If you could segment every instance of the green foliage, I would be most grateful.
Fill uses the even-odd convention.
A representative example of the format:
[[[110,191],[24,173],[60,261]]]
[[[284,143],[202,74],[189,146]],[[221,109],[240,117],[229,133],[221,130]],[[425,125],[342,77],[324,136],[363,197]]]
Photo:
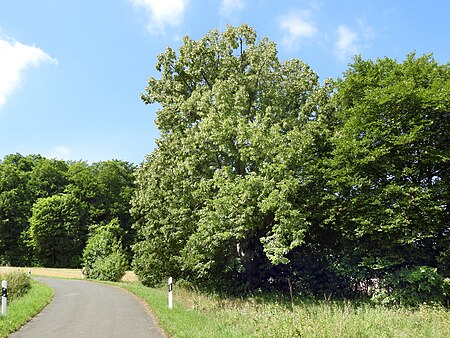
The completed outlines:
[[[450,302],[450,278],[444,278],[437,272],[437,268],[433,268],[426,266],[416,266],[416,267],[403,269],[389,276],[372,297],[373,302],[386,305],[397,304],[407,306],[413,306],[419,304],[445,304],[448,306]]]
[[[34,198],[28,184],[29,178],[35,163],[40,158],[31,156],[23,156],[17,154],[6,156],[0,164],[0,264],[25,265],[29,262],[30,253],[28,251],[22,234],[28,229],[28,219],[31,215],[31,208]]]
[[[86,220],[87,214],[87,209],[86,204],[74,196],[69,194],[63,194],[39,199],[33,206],[30,221],[30,240],[35,252],[37,261],[40,265],[48,267],[75,267],[79,266],[81,255],[86,242],[87,234]]]
[[[94,233],[97,227],[103,226],[115,219],[119,220],[122,230],[120,234],[120,239],[127,251],[127,259],[130,260],[131,252],[130,248],[134,242],[135,232],[132,228],[132,219],[129,211],[131,196],[134,190],[134,178],[133,174],[135,167],[128,162],[116,160],[93,163],[90,167],[86,162],[74,162],[69,165],[69,183],[66,187],[66,191],[71,193],[87,203],[89,218],[87,222],[90,224],[90,232]]]
[[[158,102],[163,107],[158,111],[156,122],[161,131],[158,147],[136,173],[138,190],[132,201],[132,212],[141,242],[134,247],[136,271],[143,281],[154,283],[166,275],[179,276],[225,289],[234,284],[268,285],[259,272],[270,270],[272,265],[289,262],[287,254],[304,243],[304,238],[310,225],[311,206],[317,202],[317,196],[312,189],[312,174],[306,168],[315,170],[313,161],[323,150],[322,126],[326,114],[321,108],[329,99],[331,86],[319,86],[317,75],[305,64],[298,60],[279,62],[275,45],[266,38],[258,40],[255,31],[244,25],[239,27],[228,27],[225,32],[212,31],[197,42],[186,36],[178,54],[170,48],[158,58],[157,70],[161,72],[161,79],[150,78],[146,92],[142,97],[146,103]]]
[[[126,257],[121,244],[118,240],[117,234],[121,231],[118,219],[112,221],[107,225],[97,229],[95,234],[91,237],[89,239],[83,253],[83,258],[84,274],[89,278],[110,281],[118,281],[122,278],[126,271],[127,265]]]
[[[443,286],[449,275],[449,159],[450,66],[438,64],[429,54],[418,58],[412,53],[401,63],[388,58],[372,61],[357,57],[342,79],[335,82],[327,80],[321,86],[316,74],[300,60],[279,61],[275,44],[264,38],[260,40],[249,26],[237,27],[229,27],[222,33],[213,30],[196,42],[186,36],[178,52],[170,48],[159,56],[156,68],[162,76],[158,79],[151,77],[142,98],[145,103],[159,103],[156,122],[161,132],[156,148],[136,172],[137,191],[132,200],[132,211],[139,240],[134,247],[136,272],[145,284],[153,285],[169,275],[218,290],[267,289],[274,288],[312,294],[367,295],[372,284],[389,285],[397,291],[386,289],[395,298],[395,292],[418,286],[393,281],[406,277],[405,273],[425,265],[442,277]],[[434,285],[424,277],[417,284]],[[426,296],[443,301],[443,288],[440,295]]]
[[[0,163],[0,264],[21,266],[37,264],[43,264],[51,266],[76,266],[79,262],[79,257],[86,241],[88,231],[94,232],[96,227],[107,224],[114,218],[119,219],[122,231],[120,235],[127,252],[127,259],[131,260],[131,246],[134,242],[135,232],[131,227],[132,221],[129,211],[129,203],[134,187],[133,179],[134,166],[124,161],[114,160],[95,163],[90,165],[85,162],[66,162],[54,159],[47,159],[37,155],[24,156],[17,154],[7,156]],[[37,204],[48,209],[45,221],[39,220],[39,227],[44,227],[47,222],[56,233],[46,233],[47,241],[68,236],[67,240],[63,239],[61,243],[47,243],[37,240],[39,232],[31,232],[32,207]],[[55,250],[55,259],[43,258],[43,246],[60,246],[62,251]],[[68,224],[59,224],[61,218],[70,218],[70,223],[75,227],[80,227],[84,229],[79,235],[69,234]],[[64,203],[57,202],[61,195],[72,196],[68,199],[75,203],[72,207],[62,206]],[[74,239],[76,242],[70,257],[65,256],[64,245],[72,246]],[[36,223],[36,217],[44,217],[42,212],[40,216],[33,215]],[[56,207],[57,203],[61,204],[60,210]],[[39,199],[49,199],[45,203]],[[93,223],[92,229],[87,227]]]
[[[33,194],[34,198],[38,198],[49,197],[64,192],[65,187],[67,184],[67,174],[68,166],[66,162],[60,160],[41,158],[35,162],[33,170],[30,173],[28,184]]]
[[[28,291],[30,286],[30,282],[28,277],[26,273],[16,272],[12,272],[0,276],[0,281],[6,280],[7,282],[8,302],[12,302],[17,299],[25,295]]]
[[[341,249],[335,257],[334,266],[336,270],[356,280],[375,278],[388,281],[394,289],[391,297],[399,301],[409,303],[426,299],[443,299],[442,290],[438,287],[439,296],[429,294],[418,287],[421,282],[426,289],[432,284],[427,276],[438,275],[445,278],[450,276],[448,255],[450,226],[449,221],[450,156],[449,151],[450,65],[440,65],[428,54],[417,59],[412,53],[402,64],[387,58],[374,61],[357,58],[340,83],[334,97],[338,118],[341,122],[336,126],[332,140],[334,148],[328,164],[329,169],[327,178],[332,208],[327,210],[329,226],[334,229]],[[406,301],[404,295],[411,292],[411,299]],[[424,275],[419,278],[416,271],[423,271]],[[414,293],[423,292],[423,297]],[[412,277],[419,279],[412,283]]]

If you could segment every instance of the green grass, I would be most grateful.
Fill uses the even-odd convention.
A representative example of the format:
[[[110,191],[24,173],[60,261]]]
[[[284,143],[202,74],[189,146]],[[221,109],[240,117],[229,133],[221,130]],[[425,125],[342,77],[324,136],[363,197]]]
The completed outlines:
[[[0,337],[6,337],[11,333],[17,330],[21,327],[41,311],[51,300],[53,296],[53,289],[45,284],[32,280],[30,280],[30,288],[26,294],[8,304],[5,318],[0,316]]]
[[[165,288],[158,289],[145,287],[136,283],[115,283],[145,300],[151,307],[161,327],[171,336],[184,338],[193,337],[433,337],[450,337],[450,311],[440,307],[423,306],[415,309],[403,308],[388,308],[360,302],[336,301],[323,301],[295,299],[293,306],[289,299],[273,296],[250,297],[243,299],[223,299],[206,295],[181,288],[174,288],[174,307],[171,311],[167,307],[167,292]]]

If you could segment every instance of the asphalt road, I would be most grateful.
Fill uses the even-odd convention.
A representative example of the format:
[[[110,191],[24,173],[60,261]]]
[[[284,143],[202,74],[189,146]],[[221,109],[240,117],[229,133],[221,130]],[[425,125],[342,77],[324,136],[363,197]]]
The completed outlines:
[[[44,310],[18,331],[10,336],[15,338],[20,337],[46,338],[87,337],[99,338],[104,337],[131,337],[135,338],[146,337],[162,338],[164,336],[154,323],[150,315],[143,304],[125,291],[121,289],[97,283],[79,280],[69,280],[46,278],[34,278],[50,285],[55,291],[54,299]]]

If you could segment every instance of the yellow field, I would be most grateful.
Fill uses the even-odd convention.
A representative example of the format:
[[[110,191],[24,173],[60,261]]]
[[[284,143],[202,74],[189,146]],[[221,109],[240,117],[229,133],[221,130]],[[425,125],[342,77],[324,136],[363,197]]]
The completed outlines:
[[[14,271],[18,271],[28,273],[30,270],[32,275],[46,277],[53,277],[75,279],[82,279],[82,274],[81,269],[65,269],[55,268],[25,267],[0,267],[0,273],[6,273]],[[127,271],[121,281],[137,281],[137,278],[133,271]]]

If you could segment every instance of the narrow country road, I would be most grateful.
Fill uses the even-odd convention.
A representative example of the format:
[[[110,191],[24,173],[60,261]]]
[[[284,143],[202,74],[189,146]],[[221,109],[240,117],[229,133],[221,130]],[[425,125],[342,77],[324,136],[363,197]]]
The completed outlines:
[[[92,337],[98,338],[105,337],[151,337],[160,338],[165,337],[156,326],[143,304],[123,290],[114,287],[87,281],[44,278],[34,278],[48,284],[55,290],[55,295],[53,300],[43,311],[17,332],[9,336],[14,338],[21,337],[45,338]]]

